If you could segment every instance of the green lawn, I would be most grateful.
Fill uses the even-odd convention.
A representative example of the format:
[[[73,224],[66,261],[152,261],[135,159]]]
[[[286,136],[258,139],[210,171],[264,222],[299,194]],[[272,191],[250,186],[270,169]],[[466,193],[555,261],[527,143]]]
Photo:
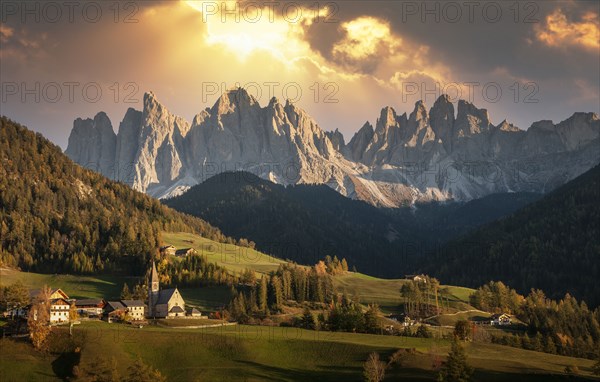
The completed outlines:
[[[358,273],[350,272],[343,275],[336,275],[334,278],[334,286],[341,292],[345,292],[351,297],[358,296],[360,302],[364,304],[374,303],[378,304],[384,313],[399,313],[403,311],[402,305],[404,301],[400,294],[400,289],[407,280],[403,279],[382,279]],[[448,289],[448,294],[440,294],[440,305],[453,311],[474,309],[468,303],[468,296],[475,290],[467,288],[441,285],[440,290],[444,289]]]
[[[5,286],[13,283],[19,280],[25,284],[29,289],[38,289],[47,286],[53,288],[60,288],[72,298],[100,298],[113,299],[119,297],[124,282],[127,282],[131,286],[137,283],[139,279],[136,277],[112,276],[107,275],[91,276],[83,276],[56,274],[43,274],[28,272],[20,272],[12,269],[0,268],[0,285]]]
[[[165,244],[172,245],[178,249],[187,248],[194,248],[199,254],[206,255],[209,261],[225,267],[232,272],[240,272],[247,268],[249,268],[260,274],[264,274],[277,269],[279,265],[286,262],[279,259],[252,249],[229,244],[220,243],[189,233],[176,233],[162,232],[162,238]]]
[[[158,369],[172,381],[362,381],[362,364],[370,352],[377,351],[386,359],[397,348],[415,348],[418,354],[402,368],[389,371],[385,380],[434,380],[435,374],[431,369],[431,355],[446,355],[449,346],[445,340],[411,338],[345,333],[318,332],[292,328],[249,326],[242,325],[203,329],[178,329],[150,326],[139,329],[125,325],[89,322],[75,327],[74,338],[83,342],[80,367],[86,368],[94,359],[114,356],[122,373],[137,356]],[[566,365],[578,365],[582,376],[588,376],[593,361],[551,355],[496,345],[471,343],[466,345],[470,364],[477,368],[475,381],[547,381],[564,379],[563,370]],[[4,338],[0,343],[2,350],[0,357],[0,373],[3,381],[42,381],[53,380],[52,364],[59,356],[46,357],[32,351],[28,344]],[[60,328],[64,335],[68,329]]]

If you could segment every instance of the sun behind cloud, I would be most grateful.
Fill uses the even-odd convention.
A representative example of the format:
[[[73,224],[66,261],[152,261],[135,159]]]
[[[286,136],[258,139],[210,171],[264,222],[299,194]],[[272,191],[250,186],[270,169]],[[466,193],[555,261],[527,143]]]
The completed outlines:
[[[566,14],[559,8],[547,16],[544,24],[536,28],[536,38],[548,46],[559,47],[577,46],[596,53],[600,47],[600,35],[599,14],[592,11],[587,12],[582,16],[580,21],[575,21],[569,20]]]

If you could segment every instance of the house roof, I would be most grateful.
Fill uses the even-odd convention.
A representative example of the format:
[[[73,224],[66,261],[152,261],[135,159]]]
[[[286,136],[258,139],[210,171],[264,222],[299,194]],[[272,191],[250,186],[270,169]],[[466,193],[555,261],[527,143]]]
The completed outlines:
[[[186,248],[182,249],[176,250],[175,254],[178,255],[185,255],[189,253],[189,252],[193,250],[192,248]]]
[[[55,298],[57,299],[52,299],[50,302],[51,305],[70,305],[69,301],[63,298]]]
[[[160,250],[170,249],[174,249],[176,248],[172,245],[166,245],[161,247],[160,246]]]
[[[172,288],[170,289],[164,289],[159,292],[159,296],[157,300],[156,304],[166,304],[171,299],[173,295],[177,290],[177,288]]]
[[[172,313],[183,313],[184,311],[181,307],[176,305],[177,306],[173,306],[170,311]]]
[[[69,300],[69,296],[63,291],[59,288],[57,289],[52,289],[51,288],[49,297],[51,297],[56,294],[56,295],[61,297],[55,297],[55,299],[58,298],[64,298],[65,300]],[[30,298],[34,299],[38,297],[42,292],[42,289],[34,289],[29,291]]]
[[[502,317],[505,316],[509,318],[510,318],[510,315],[506,314],[507,313],[504,313],[500,314],[493,314],[491,317],[491,319],[497,319]]]
[[[125,309],[125,307],[121,302],[117,301],[107,301],[107,305],[110,309],[114,310]]]
[[[82,300],[77,300],[75,301],[75,305],[79,307],[82,306],[94,306],[103,305],[104,303],[103,299],[80,299]]]
[[[144,305],[144,303],[140,300],[121,300],[121,302],[124,306],[129,307],[143,307]]]
[[[201,312],[195,308],[190,308],[192,309],[188,309],[188,312],[194,314],[200,314]]]

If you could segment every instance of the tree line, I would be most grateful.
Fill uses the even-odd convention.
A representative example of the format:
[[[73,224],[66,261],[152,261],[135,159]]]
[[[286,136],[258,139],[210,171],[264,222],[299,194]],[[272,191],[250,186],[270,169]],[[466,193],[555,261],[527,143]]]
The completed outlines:
[[[161,231],[178,231],[195,233],[215,241],[250,246],[254,244],[246,240],[237,241],[224,235],[221,231],[202,220],[175,211],[163,205],[157,200],[133,190],[127,185],[109,180],[101,175],[85,169],[74,163],[62,153],[61,149],[43,137],[2,116],[0,125],[0,265],[19,268],[23,270],[47,273],[65,273],[90,274],[99,272],[122,273],[133,275],[142,275],[150,259],[157,254],[161,239]]]

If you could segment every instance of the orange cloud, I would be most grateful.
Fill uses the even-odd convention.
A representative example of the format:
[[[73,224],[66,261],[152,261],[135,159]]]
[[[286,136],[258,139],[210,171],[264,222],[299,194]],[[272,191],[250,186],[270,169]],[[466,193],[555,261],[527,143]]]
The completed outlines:
[[[568,19],[561,9],[557,9],[547,16],[544,24],[536,28],[536,38],[548,46],[554,47],[577,46],[595,52],[600,48],[600,34],[599,17],[598,13],[590,11],[582,16],[580,21],[573,21]]]

